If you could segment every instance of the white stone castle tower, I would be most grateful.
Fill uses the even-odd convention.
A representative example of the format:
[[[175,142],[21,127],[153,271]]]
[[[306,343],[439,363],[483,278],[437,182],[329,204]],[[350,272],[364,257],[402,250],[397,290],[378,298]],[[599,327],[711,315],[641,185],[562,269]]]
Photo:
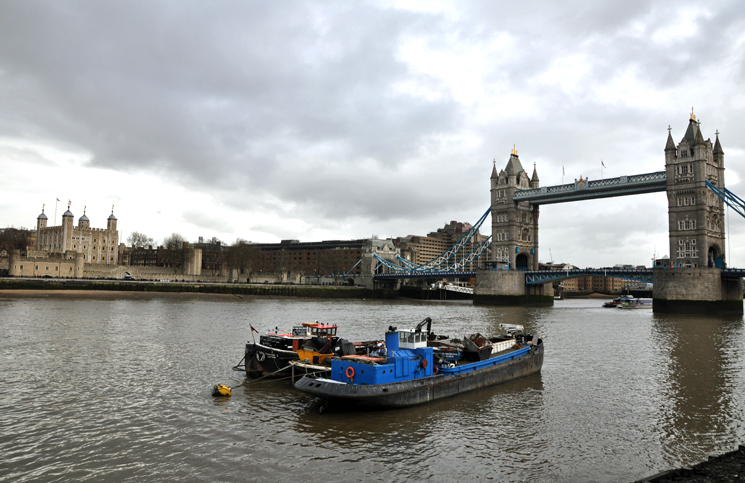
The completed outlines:
[[[116,265],[118,261],[118,247],[119,235],[117,229],[117,220],[113,213],[113,205],[111,214],[107,220],[107,229],[90,228],[90,219],[84,213],[79,219],[78,226],[74,227],[74,216],[70,209],[70,202],[68,202],[68,208],[62,216],[62,224],[58,226],[48,226],[48,218],[43,211],[37,218],[36,251],[50,255],[59,255],[70,260],[75,259],[76,254],[80,254],[86,264],[97,264]]]

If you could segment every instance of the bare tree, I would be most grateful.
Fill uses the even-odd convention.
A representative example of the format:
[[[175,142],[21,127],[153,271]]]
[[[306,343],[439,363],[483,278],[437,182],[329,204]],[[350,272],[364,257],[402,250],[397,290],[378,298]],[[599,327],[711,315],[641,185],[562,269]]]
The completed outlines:
[[[127,239],[127,243],[128,242],[132,248],[143,248],[154,244],[153,238],[149,237],[145,234],[137,231],[133,231]]]
[[[332,277],[335,285],[338,285],[339,280],[345,271],[346,267],[343,266],[343,262],[332,253],[324,253],[320,261],[319,274]]]
[[[212,237],[206,244],[202,243],[198,246],[202,249],[202,269],[210,270],[211,275],[216,275],[221,272],[224,264],[225,252],[225,248],[220,240],[216,237]]]
[[[23,228],[19,228],[7,227],[9,228],[0,229],[0,258],[9,257],[11,252],[15,249],[23,251],[27,250],[28,239],[31,234],[30,230]]]
[[[163,247],[169,250],[177,250],[183,248],[183,243],[185,242],[185,238],[181,235],[175,232],[170,235],[164,238]]]
[[[173,266],[175,268],[180,268],[183,272],[186,258],[186,252],[183,245],[185,241],[183,236],[175,232],[165,238],[163,243],[165,250],[162,251],[162,263]]]
[[[238,269],[240,273],[250,274],[253,268],[257,263],[260,256],[260,253],[257,247],[244,240],[239,238],[235,243],[226,250],[224,259],[226,264],[230,268]]]

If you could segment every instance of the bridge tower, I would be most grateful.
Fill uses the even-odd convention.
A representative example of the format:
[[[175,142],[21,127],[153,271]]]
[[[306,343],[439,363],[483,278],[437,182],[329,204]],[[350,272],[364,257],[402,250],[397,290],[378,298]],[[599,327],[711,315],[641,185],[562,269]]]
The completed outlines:
[[[524,270],[538,270],[538,225],[539,209],[537,204],[532,205],[527,201],[514,201],[516,191],[539,187],[539,180],[535,166],[532,177],[528,177],[520,162],[517,151],[514,147],[505,168],[497,173],[496,161],[491,176],[491,202],[492,234],[491,259],[505,265],[494,267],[489,264],[483,269],[477,269],[473,300],[476,305],[552,305],[554,300],[552,283],[526,286]]]
[[[655,312],[674,313],[743,314],[743,295],[742,278],[723,274],[721,269],[726,268],[725,253],[724,202],[706,186],[707,181],[718,188],[724,190],[724,154],[716,132],[715,144],[709,139],[704,140],[699,123],[692,111],[685,135],[676,148],[669,131],[665,149],[666,171],[666,188],[668,200],[670,252],[671,267],[654,268],[653,308]]]
[[[492,236],[491,258],[496,261],[506,263],[511,270],[538,270],[538,229],[539,207],[528,202],[513,202],[515,191],[539,187],[539,180],[535,166],[532,177],[529,178],[522,166],[517,151],[514,147],[505,168],[498,173],[495,164],[491,176],[491,202]]]
[[[685,135],[676,148],[669,128],[669,132],[665,149],[666,171],[666,187],[668,199],[670,256],[671,263],[677,267],[692,268],[725,268],[725,245],[724,202],[705,185],[707,180],[719,189],[724,189],[724,153],[720,144],[717,130],[715,144],[709,139],[704,140],[700,127],[700,123],[692,111]]]

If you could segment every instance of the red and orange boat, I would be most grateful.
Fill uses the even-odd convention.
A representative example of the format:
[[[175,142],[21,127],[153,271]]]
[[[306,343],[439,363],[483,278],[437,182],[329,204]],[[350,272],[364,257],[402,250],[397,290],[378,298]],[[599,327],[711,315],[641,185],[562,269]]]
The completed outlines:
[[[295,326],[291,331],[281,332],[276,328],[259,337],[259,342],[247,342],[245,352],[245,371],[249,377],[283,377],[289,375],[292,361],[302,361],[314,366],[321,366],[330,365],[330,360],[333,356],[364,355],[376,349],[380,342],[375,341],[367,342],[351,342],[337,336],[338,326],[334,324],[326,324],[315,322],[304,322],[301,326]]]

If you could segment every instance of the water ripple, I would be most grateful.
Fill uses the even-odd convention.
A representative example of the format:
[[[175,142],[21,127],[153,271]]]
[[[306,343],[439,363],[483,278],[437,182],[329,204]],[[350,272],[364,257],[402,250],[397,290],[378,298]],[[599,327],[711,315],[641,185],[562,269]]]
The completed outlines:
[[[271,481],[276,480],[341,481],[360,474],[367,481],[453,480],[540,481],[562,482],[631,481],[671,467],[694,463],[713,454],[733,449],[745,436],[745,397],[736,389],[745,383],[742,317],[657,316],[647,311],[602,310],[596,301],[561,301],[552,309],[476,307],[469,304],[392,301],[329,301],[238,299],[234,301],[126,300],[103,301],[80,299],[0,299],[0,440],[0,481]],[[432,317],[438,334],[490,333],[501,322],[521,323],[546,341],[545,366],[538,376],[414,408],[372,412],[331,409],[319,415],[317,400],[297,392],[285,381],[254,382],[229,369],[240,360],[250,324],[260,330],[312,320],[339,323],[344,336],[352,340],[380,338],[387,326],[413,326],[426,316]],[[219,381],[235,387],[231,399],[213,399],[210,388]]]

